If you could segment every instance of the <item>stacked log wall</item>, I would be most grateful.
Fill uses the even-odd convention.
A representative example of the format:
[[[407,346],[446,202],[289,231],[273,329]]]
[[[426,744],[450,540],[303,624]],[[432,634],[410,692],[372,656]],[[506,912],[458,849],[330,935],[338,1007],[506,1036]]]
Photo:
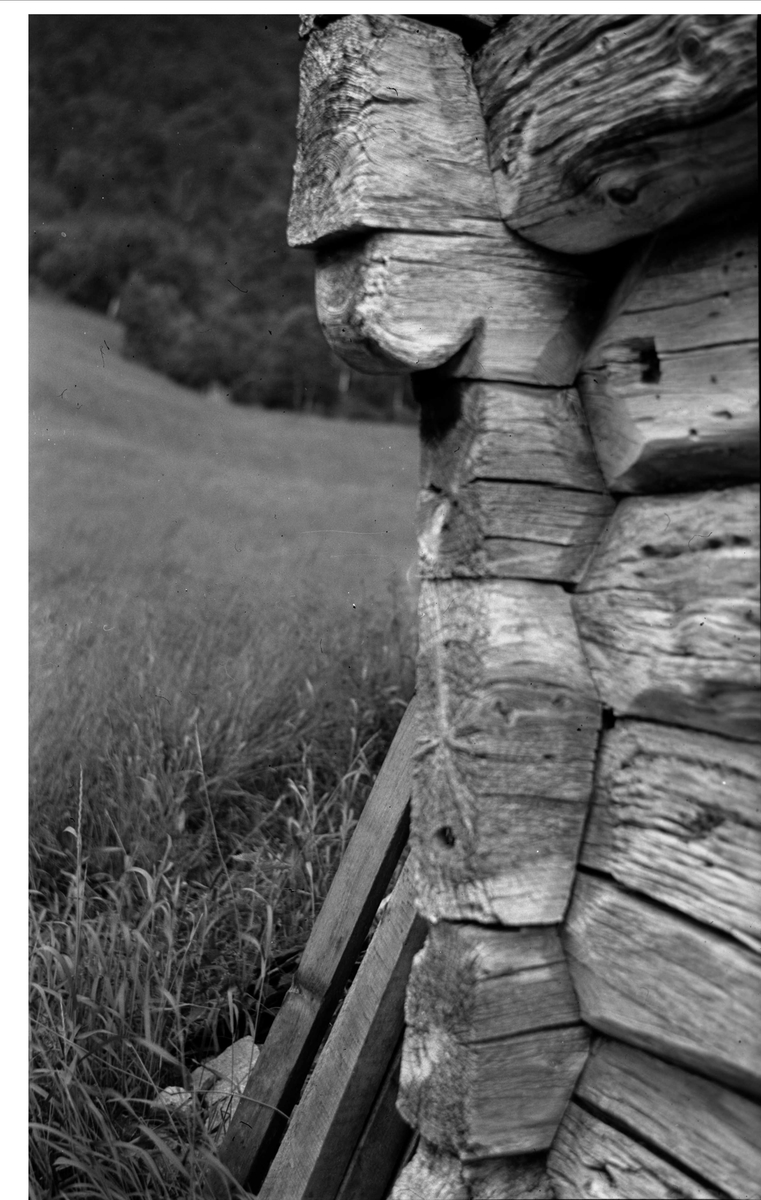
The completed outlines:
[[[515,17],[492,28],[473,61],[455,33],[412,18],[354,16],[312,25],[304,65],[291,238],[316,251],[318,313],[330,345],[358,370],[410,370],[421,411],[419,720],[411,835],[418,909],[431,925],[408,986],[399,1098],[400,1113],[421,1133],[420,1149],[395,1186],[393,1198],[758,1195],[761,1052],[756,1014],[761,993],[759,757],[757,239],[754,217],[755,87],[749,17]]]

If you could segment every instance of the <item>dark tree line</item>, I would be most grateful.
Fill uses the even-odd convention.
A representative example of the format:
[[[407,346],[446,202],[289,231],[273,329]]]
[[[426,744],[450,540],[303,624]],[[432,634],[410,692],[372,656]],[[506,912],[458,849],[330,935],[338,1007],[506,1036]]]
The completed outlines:
[[[398,415],[409,388],[388,377],[365,377],[341,368],[324,343],[314,313],[311,256],[287,248],[285,230],[295,144],[300,45],[294,16],[105,16],[38,15],[30,17],[30,177],[32,278],[86,307],[118,313],[126,328],[127,352],[181,382],[199,389],[218,382],[239,402],[369,417]]]

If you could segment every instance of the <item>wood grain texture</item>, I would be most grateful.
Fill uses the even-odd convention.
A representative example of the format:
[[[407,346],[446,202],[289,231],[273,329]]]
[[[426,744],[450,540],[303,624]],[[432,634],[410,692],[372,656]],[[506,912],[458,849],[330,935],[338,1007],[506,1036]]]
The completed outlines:
[[[761,1095],[761,1040],[758,1017],[761,994],[761,959],[757,954],[693,921],[620,889],[614,884],[579,872],[562,938],[583,1019],[595,1029],[662,1056],[752,1095]]]
[[[412,838],[417,867],[418,904],[427,917],[522,925],[549,924],[562,918],[573,881],[577,852],[591,788],[601,711],[576,631],[568,596],[559,586],[518,581],[456,581],[422,582],[419,604],[418,694],[420,722],[414,774]]]
[[[566,1111],[548,1159],[548,1177],[558,1200],[661,1200],[665,1197],[683,1200],[721,1200],[722,1193],[704,1185],[626,1135],[572,1102]]]
[[[586,358],[579,381],[599,460],[610,488],[620,493],[670,491],[719,482],[737,483],[759,478],[758,295],[758,231],[755,205],[750,213],[745,209],[684,233],[668,230],[656,237],[622,283],[609,316]]]
[[[336,1195],[387,1071],[402,1032],[404,991],[412,959],[425,938],[425,924],[415,910],[412,870],[407,862],[313,1071],[259,1194],[261,1200],[329,1200]]]
[[[301,63],[297,153],[287,233],[292,246],[317,246],[326,239],[375,228],[428,232],[461,232],[500,236],[502,225],[488,163],[484,125],[470,67],[461,39],[449,31],[406,17],[354,13],[312,33]]]
[[[399,1099],[400,1112],[427,1138],[467,1159],[525,1153],[547,1148],[583,1064],[587,1048],[587,1033],[580,1023],[578,1006],[556,929],[488,930],[481,927],[441,922],[431,928],[426,945],[415,960],[409,981],[405,1009],[406,1020]]]
[[[656,230],[694,211],[724,204],[754,188],[757,175],[755,18],[752,14],[724,16],[610,15],[591,16],[520,15],[492,34],[475,61],[475,78],[487,124],[490,158],[502,217],[510,227],[537,243],[571,253],[589,252]]]
[[[456,1155],[421,1138],[415,1156],[401,1174],[389,1200],[554,1200],[554,1194],[549,1185],[546,1173],[545,1155],[516,1156],[512,1158],[488,1159],[475,1163],[462,1162]]]
[[[418,374],[412,379],[421,412],[421,487],[453,492],[477,480],[543,484],[585,492],[603,493],[606,489],[597,461],[582,404],[574,388],[549,389],[485,381],[447,379],[435,373],[428,377]]]
[[[558,488],[546,485],[505,483],[479,480],[448,496],[429,490],[421,491],[418,502],[418,533],[420,575],[429,578],[513,578],[564,583],[579,581],[615,504],[609,495]]]
[[[599,279],[594,287],[584,269],[570,260],[536,248],[504,229],[495,237],[382,232],[316,252],[316,301],[319,320],[330,347],[353,368],[370,373],[428,370],[448,364],[447,371],[456,376],[562,387],[572,384],[599,319],[606,292]]]
[[[672,1159],[728,1195],[749,1200],[761,1193],[761,1108],[749,1100],[717,1084],[622,1043],[600,1037],[595,1042],[575,1093],[604,1117],[609,1116],[632,1135],[654,1149],[666,1152]]]
[[[471,1200],[470,1192],[462,1176],[462,1164],[456,1155],[421,1138],[414,1156],[401,1173],[390,1195],[390,1200]]]
[[[418,503],[418,542],[420,575],[430,578],[522,578],[566,583],[578,581],[614,505],[599,473],[581,405],[574,389],[553,390],[492,383],[463,383],[434,376],[416,381],[415,392],[421,406],[421,490]]]
[[[594,795],[580,851],[580,863],[614,877],[620,883],[741,940],[761,952],[761,748],[710,735],[637,721],[622,721],[604,735],[598,760]]]
[[[759,684],[758,486],[751,486],[681,495],[627,498],[618,506],[572,602],[590,668],[602,700],[616,712],[714,732],[739,739],[758,740],[760,731]]]
[[[385,1200],[414,1134],[397,1110],[396,1103],[401,1062],[401,1045],[386,1075],[343,1179],[335,1200]]]
[[[416,736],[416,703],[414,699],[406,711],[315,924],[292,985],[265,1042],[219,1153],[224,1165],[242,1183],[254,1170],[262,1176],[275,1152],[288,1115],[297,1098],[397,864],[407,837],[412,776],[412,751]],[[210,1179],[210,1185],[220,1197],[227,1195],[225,1181]]]

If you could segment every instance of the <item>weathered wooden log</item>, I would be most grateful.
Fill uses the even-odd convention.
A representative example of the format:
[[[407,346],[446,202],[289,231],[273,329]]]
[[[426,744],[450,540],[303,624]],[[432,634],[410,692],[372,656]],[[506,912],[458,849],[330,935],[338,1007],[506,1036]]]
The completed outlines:
[[[756,118],[756,19],[754,15],[704,16],[684,15],[608,16],[519,16],[493,33],[475,61],[475,78],[487,124],[490,159],[502,216],[510,227],[539,244],[571,253],[588,252],[651,232],[691,212],[726,203],[753,188],[757,177]]]
[[[761,1041],[757,1008],[761,993],[761,958],[749,949],[707,927],[580,871],[562,936],[583,1019],[595,1029],[662,1056],[752,1095],[761,1095]]]
[[[456,1155],[421,1138],[416,1154],[401,1174],[389,1200],[555,1200],[547,1178],[544,1155],[529,1155],[506,1159],[489,1159],[474,1163],[462,1162]]]
[[[623,721],[605,734],[597,764],[595,792],[580,852],[581,864],[610,875],[622,884],[731,935],[761,952],[761,748],[714,736],[638,721]]]
[[[722,1200],[723,1193],[705,1185],[679,1169],[618,1129],[612,1127],[574,1102],[570,1102],[548,1160],[548,1175],[557,1200],[596,1200],[600,1197],[618,1200],[661,1200],[665,1197],[678,1197],[682,1200]]]
[[[446,364],[454,376],[501,380],[560,387],[572,384],[597,324],[607,294],[604,284],[593,286],[586,271],[572,261],[533,247],[504,228],[496,237],[381,232],[316,252],[316,296],[318,317],[330,348],[354,368],[370,373],[428,370]]]
[[[420,725],[414,773],[412,839],[417,869],[418,905],[427,917],[512,925],[549,924],[563,917],[573,881],[578,848],[590,793],[601,711],[577,635],[567,593],[555,585],[515,581],[452,581],[422,582],[419,605],[418,703]]]
[[[287,235],[292,246],[315,246],[331,238],[370,229],[397,229],[420,232],[463,233],[501,236],[502,225],[487,157],[484,124],[468,58],[458,35],[411,18],[354,13],[312,33],[301,63],[297,153]]]
[[[657,237],[623,281],[612,303],[612,312],[586,358],[579,381],[598,457],[609,486],[617,492],[669,491],[724,482],[738,483],[759,478],[758,293],[758,234],[755,208],[727,223],[726,215],[707,226],[677,235],[672,229]]]
[[[488,930],[481,927],[442,922],[432,927],[424,949],[415,958],[408,986],[405,1010],[406,1022],[398,1106],[403,1116],[430,1140],[468,1159],[522,1154],[548,1148],[587,1054],[588,1035],[579,1018],[579,1010],[556,929]]]
[[[459,381],[434,372],[413,375],[413,389],[420,408],[421,458],[421,487],[453,492],[479,479],[554,485],[584,492],[602,493],[607,489],[598,465],[583,407],[574,388],[550,389],[491,382]]]
[[[619,504],[572,602],[587,658],[601,698],[619,715],[632,715],[714,732],[741,739],[758,740],[761,723],[759,707],[758,486],[750,486],[682,495],[628,498]]]
[[[571,582],[579,580],[614,503],[605,491],[577,395],[572,389],[552,390],[491,383],[461,383],[434,376],[415,389],[421,405],[422,464],[418,516],[419,565],[423,577],[515,578]]]
[[[453,497],[426,491],[420,493],[418,508],[419,565],[422,576],[432,578],[513,578],[570,583],[580,579],[615,503],[610,496],[543,485],[476,481]]]
[[[603,1120],[608,1117],[655,1150],[663,1150],[671,1160],[728,1195],[739,1197],[756,1197],[761,1189],[761,1108],[746,1098],[719,1085],[624,1044],[604,1038],[597,1039],[576,1088],[576,1096],[599,1113]]]

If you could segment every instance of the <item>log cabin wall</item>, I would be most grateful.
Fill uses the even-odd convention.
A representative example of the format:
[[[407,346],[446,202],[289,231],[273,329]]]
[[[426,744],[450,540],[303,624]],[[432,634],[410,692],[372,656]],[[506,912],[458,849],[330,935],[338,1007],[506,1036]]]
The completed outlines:
[[[291,242],[315,250],[317,308],[329,344],[353,367],[371,372],[410,371],[421,411],[419,724],[411,833],[418,909],[431,925],[408,984],[399,1109],[420,1134],[419,1150],[395,1185],[393,1200],[505,1200],[509,1197],[747,1197],[760,1195],[761,815],[759,811],[758,445],[755,17],[746,16],[532,16],[423,19],[358,15],[306,19],[297,160],[289,231]]]

